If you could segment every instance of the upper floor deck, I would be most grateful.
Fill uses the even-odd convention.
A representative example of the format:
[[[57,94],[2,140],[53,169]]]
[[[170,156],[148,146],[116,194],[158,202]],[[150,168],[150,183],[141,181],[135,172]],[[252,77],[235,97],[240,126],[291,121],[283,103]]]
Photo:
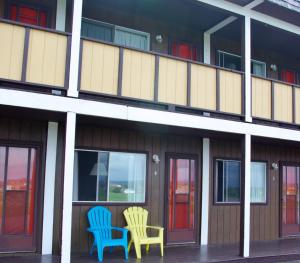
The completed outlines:
[[[251,115],[254,121],[279,124],[297,128],[300,124],[300,53],[298,47],[300,43],[300,36],[254,20],[251,21],[251,58],[251,86],[250,99],[246,92],[245,55],[244,48],[247,43],[244,30],[244,18],[236,14],[194,0],[158,1],[114,1],[102,0],[97,2],[84,0],[82,9],[80,47],[75,53],[78,58],[78,80],[75,88],[81,98],[106,101],[114,103],[128,104],[200,115],[234,119],[244,121],[246,113],[246,100],[251,101]],[[55,95],[67,96],[67,91],[70,86],[70,72],[73,37],[72,20],[73,1],[58,1],[57,5],[47,1],[42,5],[34,1],[2,1],[0,5],[0,14],[2,18],[0,22],[0,72],[1,86],[40,92],[51,92]],[[277,19],[287,20],[282,23],[292,23],[293,16],[300,18],[299,14],[289,10],[290,17],[282,18],[275,5],[263,1],[255,8],[263,14],[268,7]],[[249,10],[248,2],[241,10]]]

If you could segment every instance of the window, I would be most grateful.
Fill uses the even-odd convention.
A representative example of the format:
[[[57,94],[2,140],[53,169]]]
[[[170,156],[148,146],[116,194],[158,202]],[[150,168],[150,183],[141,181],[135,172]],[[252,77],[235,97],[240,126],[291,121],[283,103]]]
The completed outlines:
[[[228,53],[222,51],[218,51],[218,65],[221,67],[227,68],[229,69],[241,71],[241,57],[237,55]],[[262,77],[266,77],[266,63],[254,60],[251,60],[251,73],[254,75]]]
[[[240,161],[230,160],[216,160],[216,203],[236,203],[240,202],[240,181],[241,163]]]
[[[74,171],[74,178],[73,201],[91,201],[114,202],[120,202],[141,203],[145,202],[146,172],[146,165],[147,159],[146,154],[136,153],[113,152],[103,151],[94,151],[78,150],[75,152]]]
[[[266,171],[266,163],[262,162],[252,162],[251,165],[251,202],[254,203],[266,203],[267,194],[266,191],[266,184],[267,180]]]
[[[150,50],[150,34],[145,32],[135,30],[111,24],[85,18],[83,18],[82,23],[81,36],[106,41],[129,47],[145,50]]]

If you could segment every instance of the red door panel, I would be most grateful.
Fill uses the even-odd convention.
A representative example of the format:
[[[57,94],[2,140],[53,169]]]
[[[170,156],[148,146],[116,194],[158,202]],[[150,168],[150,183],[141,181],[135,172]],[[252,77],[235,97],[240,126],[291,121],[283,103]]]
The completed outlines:
[[[171,55],[185,59],[188,59],[196,61],[199,59],[197,59],[198,55],[197,52],[197,48],[187,43],[183,43],[173,42],[171,46]]]
[[[282,194],[281,192],[282,198],[281,208],[282,214],[282,236],[287,236],[296,235],[300,233],[300,215],[299,196],[300,192],[299,181],[300,177],[299,176],[300,168],[295,166],[283,166],[282,169]]]
[[[282,80],[289,83],[295,84],[296,82],[296,72],[289,70],[282,70],[281,75]]]
[[[37,152],[35,148],[15,147],[0,147],[0,213],[1,217],[0,240],[0,252],[21,251],[35,252],[36,248],[35,240],[35,230],[36,198],[36,185],[37,178],[36,174],[37,164]]]
[[[45,27],[47,26],[47,15],[45,11],[32,7],[22,5],[22,6],[15,5],[11,5],[10,10],[10,19],[16,21],[27,24]]]
[[[195,223],[195,172],[196,174],[195,165],[195,159],[170,157],[168,160],[168,203],[167,238],[167,244],[175,244],[189,242],[196,242],[196,235],[194,221]]]

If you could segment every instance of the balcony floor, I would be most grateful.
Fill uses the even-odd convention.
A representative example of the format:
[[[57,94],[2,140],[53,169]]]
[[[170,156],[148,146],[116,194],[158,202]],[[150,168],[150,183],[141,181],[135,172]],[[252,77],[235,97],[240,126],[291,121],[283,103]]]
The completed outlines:
[[[130,263],[135,263],[139,262],[148,263],[183,263],[190,262],[190,263],[203,262],[262,262],[266,263],[271,262],[290,262],[300,259],[300,239],[289,239],[285,240],[281,240],[268,242],[251,242],[251,257],[247,259],[243,259],[238,256],[238,245],[227,245],[201,246],[201,248],[181,247],[166,248],[164,258],[160,257],[160,253],[158,248],[153,248],[147,256],[143,250],[142,261],[136,259],[134,251],[132,250],[128,261],[123,260],[123,253],[120,249],[111,254],[106,251],[104,257],[104,262],[115,263],[125,262]],[[4,256],[0,258],[0,262],[11,263],[60,263],[60,256]],[[98,263],[96,255],[90,256],[86,254],[82,254],[78,255],[72,255],[71,263]]]

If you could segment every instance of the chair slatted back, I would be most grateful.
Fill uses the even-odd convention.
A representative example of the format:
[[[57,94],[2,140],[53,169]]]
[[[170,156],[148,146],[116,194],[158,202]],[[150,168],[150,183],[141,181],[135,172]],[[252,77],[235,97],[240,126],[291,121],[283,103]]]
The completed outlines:
[[[139,207],[128,207],[123,213],[125,217],[127,223],[130,228],[134,228],[138,237],[147,237],[146,230],[148,216],[148,212],[146,209]]]
[[[99,229],[99,235],[100,239],[110,239],[112,238],[111,223],[111,212],[107,209],[103,207],[99,206],[93,208],[88,211],[88,217],[89,223],[91,228],[95,228]]]

